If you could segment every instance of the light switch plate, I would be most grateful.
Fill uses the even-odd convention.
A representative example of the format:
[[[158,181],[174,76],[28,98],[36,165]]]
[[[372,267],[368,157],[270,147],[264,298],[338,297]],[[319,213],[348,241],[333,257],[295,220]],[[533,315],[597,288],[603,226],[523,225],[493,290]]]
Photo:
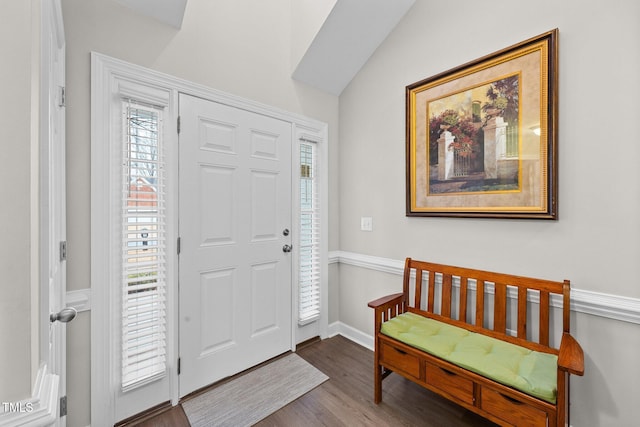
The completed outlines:
[[[361,231],[373,231],[373,228],[372,217],[361,217]]]

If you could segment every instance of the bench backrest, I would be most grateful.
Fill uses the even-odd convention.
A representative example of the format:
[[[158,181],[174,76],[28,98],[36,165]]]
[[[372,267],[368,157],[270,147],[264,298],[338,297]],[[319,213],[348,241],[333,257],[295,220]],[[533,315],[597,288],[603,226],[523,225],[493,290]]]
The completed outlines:
[[[570,324],[570,281],[559,282],[418,261],[407,258],[405,263],[403,287],[405,311],[413,311],[425,316],[520,345],[535,350],[558,354],[557,348],[550,344],[550,331],[552,331],[552,308],[562,306],[562,332],[569,332]],[[528,331],[528,318],[535,327]]]

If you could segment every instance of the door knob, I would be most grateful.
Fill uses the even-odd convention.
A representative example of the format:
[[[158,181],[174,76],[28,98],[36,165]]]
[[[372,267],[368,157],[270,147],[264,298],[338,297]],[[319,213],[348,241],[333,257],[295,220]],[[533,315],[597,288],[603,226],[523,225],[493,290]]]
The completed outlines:
[[[77,314],[77,310],[73,307],[69,307],[63,309],[59,312],[55,314],[50,314],[50,322],[59,321],[63,323],[67,323],[71,321],[75,318]]]
[[[287,244],[285,244],[282,249],[283,249],[283,252],[287,253],[291,252],[292,248],[292,246]]]

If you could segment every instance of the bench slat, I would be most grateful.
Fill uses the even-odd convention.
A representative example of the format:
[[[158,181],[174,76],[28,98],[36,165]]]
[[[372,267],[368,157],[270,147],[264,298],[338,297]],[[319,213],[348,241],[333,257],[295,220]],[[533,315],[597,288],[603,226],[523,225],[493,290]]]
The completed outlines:
[[[480,280],[477,280],[476,287],[476,313],[475,326],[482,328],[484,325],[484,302],[485,296],[484,285],[484,281]]]
[[[468,286],[468,278],[464,277],[460,279],[460,293],[459,312],[458,316],[459,320],[466,323],[467,321],[467,308]]]
[[[518,290],[518,297],[517,332],[517,336],[523,339],[527,339],[527,299],[528,295],[527,288],[519,287]]]
[[[442,315],[449,318],[451,317],[451,304],[452,282],[452,277],[449,273],[443,276],[442,295],[441,301],[442,299],[442,304],[441,311]]]
[[[545,345],[549,345],[549,292],[541,291],[540,294],[540,300],[539,307],[540,305],[539,336],[539,343]]]
[[[421,305],[422,289],[423,276],[423,272],[421,269],[417,269],[416,272],[415,294],[415,305],[416,307],[420,307]]]

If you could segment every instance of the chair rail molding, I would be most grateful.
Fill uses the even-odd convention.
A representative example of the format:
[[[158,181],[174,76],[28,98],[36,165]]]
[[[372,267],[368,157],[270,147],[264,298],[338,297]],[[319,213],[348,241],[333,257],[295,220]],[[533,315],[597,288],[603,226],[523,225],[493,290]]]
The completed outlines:
[[[75,308],[78,313],[91,310],[91,288],[85,288],[66,292],[66,307],[70,307]]]
[[[587,314],[640,325],[640,299],[585,290],[571,287],[571,311]],[[331,251],[329,255],[329,264],[338,263],[401,276],[404,270],[404,261],[368,255],[346,251]]]

